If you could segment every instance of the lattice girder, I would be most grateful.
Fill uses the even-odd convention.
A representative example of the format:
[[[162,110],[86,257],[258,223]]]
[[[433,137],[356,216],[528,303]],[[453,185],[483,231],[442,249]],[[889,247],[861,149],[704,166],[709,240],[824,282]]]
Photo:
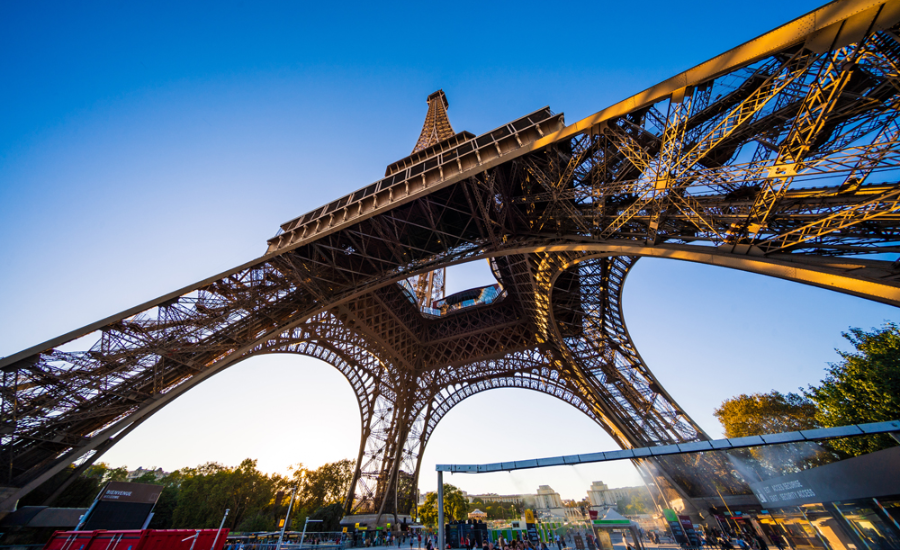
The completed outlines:
[[[719,265],[831,289],[900,306],[900,270],[883,255],[900,253],[900,130],[898,126],[900,47],[896,39],[900,5],[894,1],[857,14],[840,1],[826,12],[789,24],[790,41],[751,43],[680,78],[563,129],[560,116],[543,109],[479,137],[458,135],[392,166],[391,176],[284,225],[266,256],[113,317],[1,360],[0,484],[16,489],[0,505],[5,507],[67,464],[96,454],[180,394],[231,364],[256,353],[298,350],[319,330],[317,353],[345,365],[364,412],[363,449],[359,461],[374,502],[387,504],[401,480],[415,480],[421,451],[440,413],[434,397],[451,383],[474,389],[512,378],[479,376],[473,370],[537,349],[544,367],[561,374],[571,400],[584,404],[624,446],[686,440],[703,435],[652,376],[628,336],[621,316],[621,286],[634,257],[650,256]],[[489,258],[506,294],[502,300],[438,318],[425,317],[396,284],[467,260]],[[383,434],[385,444],[365,450],[374,432]]]

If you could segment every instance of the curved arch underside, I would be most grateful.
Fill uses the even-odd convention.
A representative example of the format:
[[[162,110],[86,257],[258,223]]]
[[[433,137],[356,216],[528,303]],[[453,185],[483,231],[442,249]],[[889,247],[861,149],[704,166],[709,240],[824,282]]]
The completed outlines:
[[[900,0],[858,13],[840,1],[828,14],[854,15],[853,25],[798,31],[790,41],[698,78],[651,100],[652,93],[554,133],[562,118],[543,109],[472,141],[462,134],[395,164],[389,177],[284,225],[265,257],[0,361],[2,373],[2,423],[0,427],[0,511],[71,463],[86,465],[162,406],[231,364],[259,353],[292,352],[316,356],[342,370],[357,394],[363,426],[355,488],[345,503],[348,511],[401,514],[413,507],[421,454],[439,420],[469,395],[499,387],[523,387],[564,399],[595,420],[624,447],[700,440],[706,436],[661,386],[636,349],[624,324],[621,296],[628,269],[643,255],[747,270],[900,306],[900,271],[892,260],[900,250],[900,49],[895,41]],[[425,316],[396,282],[476,258],[491,258],[504,297],[439,317]],[[653,475],[684,496],[703,496],[710,488],[687,478],[688,466],[659,462]],[[726,466],[713,457],[689,466],[710,478],[732,479]],[[62,345],[79,338],[88,344],[79,352]],[[740,483],[727,483],[726,494],[745,491]]]

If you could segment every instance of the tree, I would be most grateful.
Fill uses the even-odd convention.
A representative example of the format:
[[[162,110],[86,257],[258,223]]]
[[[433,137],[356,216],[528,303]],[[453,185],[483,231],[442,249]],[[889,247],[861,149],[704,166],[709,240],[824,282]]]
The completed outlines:
[[[723,425],[727,437],[733,438],[818,428],[822,426],[816,418],[817,406],[805,396],[792,393],[783,394],[774,390],[764,394],[742,395],[726,400],[714,413]],[[743,465],[737,471],[749,482],[764,477],[784,475],[829,463],[839,458],[825,446],[808,443],[793,443],[770,447],[758,447],[732,453],[730,457]]]
[[[343,517],[343,505],[339,503],[335,503],[330,505],[318,508],[310,517],[310,519],[322,520],[322,523],[316,523],[310,524],[310,529],[314,532],[333,532],[341,530],[340,522]]]
[[[236,468],[229,468],[216,463],[208,463],[197,468],[181,470],[184,478],[181,484],[178,502],[173,513],[173,523],[175,527],[208,528],[218,527],[225,509],[231,509],[226,524],[234,531],[245,519],[261,512],[271,504],[275,490],[275,480],[258,471],[255,460],[246,459]]]
[[[448,484],[443,484],[444,502],[444,520],[446,521],[466,519],[469,510],[467,500],[459,489],[452,485]],[[437,494],[429,491],[426,495],[424,504],[419,507],[420,518],[423,524],[433,526],[437,526]]]
[[[343,504],[353,480],[355,462],[349,459],[346,459],[331,463],[327,463],[315,470],[308,469],[299,464],[293,467],[291,476],[292,484],[299,486],[297,502],[298,511],[303,510],[308,513],[333,504]]]
[[[135,483],[150,484],[159,484],[158,482],[159,480],[153,472],[145,472],[145,473],[131,480],[131,482]]]
[[[810,386],[806,392],[807,397],[818,406],[816,419],[822,426],[830,427],[854,424],[895,420],[900,418],[900,329],[895,323],[886,323],[881,330],[864,331],[858,328],[852,328],[842,335],[856,348],[854,352],[837,351],[843,360],[829,365],[826,377],[818,387]],[[830,445],[840,452],[854,457],[894,445],[890,438],[882,435],[831,440]]]
[[[276,523],[271,515],[261,511],[257,511],[252,515],[245,518],[237,528],[236,531],[246,533],[251,532],[272,531],[276,530]]]
[[[184,477],[181,471],[174,471],[161,479],[157,482],[164,486],[159,498],[153,511],[154,514],[148,528],[157,529],[169,529],[173,527],[173,519],[175,508],[177,507],[181,491],[181,483]]]
[[[806,397],[792,393],[783,394],[774,390],[766,394],[759,393],[750,395],[744,394],[725,400],[720,407],[714,410],[714,414],[724,427],[726,437],[732,438],[816,428],[820,426],[816,418],[816,405]]]
[[[617,500],[617,511],[623,515],[635,515],[648,513],[648,509],[652,509],[652,504],[649,499],[643,496],[631,495],[626,495],[626,496]]]

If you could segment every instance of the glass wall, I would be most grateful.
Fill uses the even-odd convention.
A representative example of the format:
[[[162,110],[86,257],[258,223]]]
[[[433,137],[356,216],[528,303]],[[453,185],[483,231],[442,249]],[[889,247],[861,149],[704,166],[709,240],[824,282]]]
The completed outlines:
[[[900,498],[879,499],[867,498],[852,501],[810,504],[773,510],[768,514],[760,514],[755,518],[760,529],[776,548],[786,550],[900,550]]]
[[[891,518],[884,516],[880,513],[882,508],[871,499],[864,499],[854,502],[842,502],[831,504],[849,525],[857,536],[865,545],[868,550],[900,550],[900,538]]]
[[[801,550],[822,550],[827,548],[819,536],[815,528],[799,508],[794,507],[781,510],[768,516],[759,516],[758,521],[767,538],[778,548]],[[833,548],[830,550],[851,550],[853,549]]]

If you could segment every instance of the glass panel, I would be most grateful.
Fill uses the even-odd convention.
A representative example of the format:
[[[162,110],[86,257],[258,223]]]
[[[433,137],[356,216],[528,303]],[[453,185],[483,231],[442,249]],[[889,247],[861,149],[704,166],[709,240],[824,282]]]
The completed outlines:
[[[877,505],[881,506],[884,513],[888,515],[896,529],[900,530],[900,500],[884,499],[873,499]]]
[[[900,537],[893,526],[888,524],[875,510],[876,504],[870,501],[861,501],[859,502],[835,503],[835,506],[842,515],[855,531],[858,536],[864,541],[870,550],[900,550]]]
[[[795,511],[784,510],[776,514],[770,519],[759,518],[760,525],[767,536],[778,549],[809,550],[823,550],[827,548],[820,539],[815,529],[799,510]],[[830,550],[853,550],[835,547]]]
[[[802,505],[801,508],[809,521],[817,531],[821,538],[825,540],[828,547],[832,550],[860,550],[849,535],[843,529],[838,519],[821,504]]]

